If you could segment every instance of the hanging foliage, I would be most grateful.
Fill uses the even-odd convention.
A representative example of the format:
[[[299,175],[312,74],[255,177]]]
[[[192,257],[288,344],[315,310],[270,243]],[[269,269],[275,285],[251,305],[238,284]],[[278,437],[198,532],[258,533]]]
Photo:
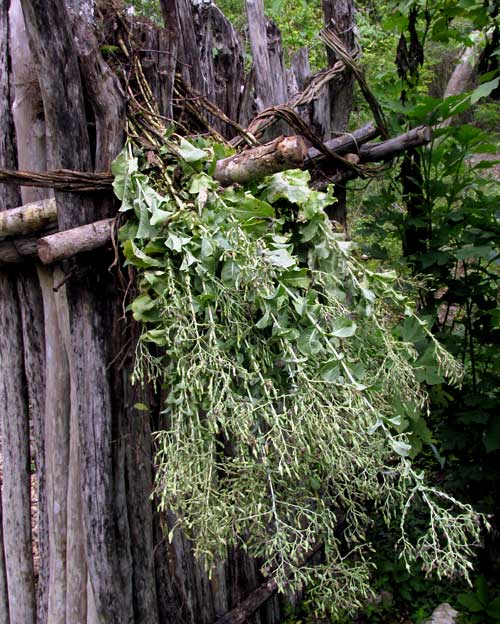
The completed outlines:
[[[332,191],[324,193],[309,188],[309,173],[297,170],[280,173],[249,185],[221,190],[211,176],[217,159],[227,154],[223,146],[172,138],[170,146],[160,149],[161,166],[152,166],[142,152],[128,144],[113,165],[115,191],[128,218],[119,234],[126,263],[136,268],[138,296],[129,305],[135,320],[143,325],[137,349],[134,383],[152,382],[162,391],[165,428],[156,432],[156,496],[160,509],[176,512],[177,526],[193,539],[195,551],[209,568],[233,546],[242,547],[262,562],[262,571],[275,576],[280,588],[307,585],[317,607],[333,611],[355,607],[369,590],[370,544],[365,534],[378,516],[400,526],[400,553],[407,563],[419,559],[425,569],[441,575],[467,574],[473,545],[478,541],[479,519],[471,509],[430,486],[411,468],[409,439],[396,431],[408,410],[425,408],[426,396],[417,380],[416,353],[410,344],[397,340],[390,331],[396,310],[424,328],[408,307],[392,273],[371,272],[358,260],[354,245],[334,230],[323,209],[333,202]],[[461,369],[435,341],[435,359],[441,372],[458,383]],[[320,564],[307,563],[307,554],[322,542],[324,554]],[[425,525],[421,535],[413,535],[409,520],[416,513]]]

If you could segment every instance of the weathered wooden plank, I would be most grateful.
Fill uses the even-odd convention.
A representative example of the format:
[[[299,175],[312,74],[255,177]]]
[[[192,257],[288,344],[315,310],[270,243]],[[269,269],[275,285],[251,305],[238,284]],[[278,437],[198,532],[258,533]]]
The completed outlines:
[[[121,564],[127,559],[127,545],[117,542],[115,528],[112,452],[113,431],[112,408],[107,367],[108,363],[109,311],[105,309],[109,301],[109,280],[106,267],[97,265],[90,271],[82,264],[80,273],[69,279],[66,285],[68,300],[72,348],[78,391],[76,396],[80,438],[84,524],[89,574],[91,578],[97,612],[101,620],[111,624],[121,624],[130,620],[133,612],[132,597],[127,585],[122,584]],[[38,64],[38,71],[50,144],[50,160],[53,167],[83,171],[92,171],[92,153],[87,130],[84,99],[76,49],[70,28],[70,21],[63,1],[21,0],[28,30]],[[56,194],[60,231],[102,219],[101,206],[88,198],[66,194]]]
[[[201,70],[205,80],[205,89],[204,94],[209,100],[220,108],[230,119],[237,120],[238,116],[241,87],[244,69],[243,48],[238,33],[220,10],[215,4],[198,3],[192,7]],[[234,134],[233,128],[216,117],[210,114],[209,119],[210,124],[225,136],[231,138]]]
[[[35,548],[38,556],[37,575],[37,623],[47,624],[49,568],[48,518],[46,500],[45,425],[45,340],[43,302],[38,275],[39,266],[30,265],[17,268],[18,278],[17,287],[21,310],[25,369],[31,420],[33,459],[36,467],[37,519],[36,544]],[[16,133],[17,155],[17,167],[45,171],[47,167],[45,122],[42,114],[43,108],[37,76],[24,25],[24,18],[19,0],[11,0],[9,16],[11,32],[11,64],[14,88],[12,109]],[[45,200],[50,197],[51,190],[21,187],[22,204]]]
[[[6,585],[8,596],[4,595],[0,601],[4,606],[8,604],[9,611],[6,621],[12,624],[35,624],[36,616],[34,573],[32,550],[31,519],[31,496],[28,400],[24,367],[21,313],[17,291],[17,275],[0,270],[0,425],[2,444],[3,475],[2,494],[3,515],[2,520],[3,538],[0,556],[5,556]],[[12,100],[9,43],[10,37],[8,15],[9,3],[1,1],[0,6],[0,167],[16,168],[17,164],[15,150],[15,132],[11,109]],[[0,210],[20,205],[21,201],[19,190],[11,187],[1,187],[0,192]],[[1,584],[0,591],[5,590],[5,584]]]

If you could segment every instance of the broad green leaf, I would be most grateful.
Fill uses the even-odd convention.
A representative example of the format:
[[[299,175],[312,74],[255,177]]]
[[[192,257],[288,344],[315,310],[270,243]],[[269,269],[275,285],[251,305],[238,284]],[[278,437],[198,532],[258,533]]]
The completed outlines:
[[[488,97],[499,85],[500,81],[500,77],[493,79],[478,86],[472,93],[470,99],[471,103],[474,104],[484,97]]]
[[[154,207],[152,210],[152,214],[150,218],[150,224],[153,226],[157,226],[165,224],[168,220],[172,217],[173,213],[169,211],[164,210]]]
[[[184,255],[183,260],[179,269],[180,271],[184,271],[188,269],[191,265],[195,264],[197,261],[196,257],[195,257],[188,249],[184,251]]]
[[[374,292],[370,289],[366,287],[361,287],[361,292],[363,296],[368,302],[373,303],[375,302],[376,298],[376,296]]]
[[[355,334],[357,327],[356,323],[350,319],[342,317],[335,320],[331,328],[331,335],[340,338],[347,338],[351,337]]]
[[[265,186],[264,196],[269,202],[273,203],[280,199],[286,199],[292,203],[302,206],[309,198],[313,191],[309,188],[310,174],[308,171],[294,170],[281,172],[267,178]]]
[[[151,298],[148,294],[145,293],[140,295],[134,300],[130,306],[135,320],[138,321],[152,321],[157,320],[158,316],[157,306],[157,302]]]
[[[302,332],[299,337],[297,341],[297,346],[299,350],[302,354],[307,356],[314,355],[320,352],[323,348],[321,343],[319,331],[314,327],[310,327]]]
[[[129,156],[129,147],[126,145],[114,160],[111,166],[111,170],[114,176],[113,186],[113,190],[118,199],[123,201],[126,196],[131,184],[130,176],[134,173],[138,171],[138,162],[137,158]],[[127,209],[131,209],[129,205]]]
[[[180,155],[186,162],[191,163],[197,162],[203,160],[207,158],[207,153],[203,150],[196,147],[186,140],[187,139],[181,138],[178,150]]]
[[[458,602],[472,613],[483,611],[483,606],[476,593],[468,592],[470,593],[465,593],[459,594],[458,598]]]
[[[165,243],[166,246],[173,251],[180,252],[182,251],[183,247],[191,241],[191,237],[183,237],[174,233],[175,232],[170,232]]]
[[[246,194],[243,198],[238,198],[238,202],[231,206],[231,213],[238,219],[242,221],[247,221],[256,219],[275,218],[275,213],[274,208],[268,203],[257,199],[250,194]]]
[[[216,185],[215,181],[205,173],[203,172],[196,175],[192,176],[191,180],[191,184],[189,189],[189,193],[193,194],[197,194],[201,191],[214,188]]]
[[[486,579],[482,574],[477,579],[475,583],[476,589],[476,594],[481,603],[485,606],[489,603],[489,592],[488,585]]]
[[[221,271],[221,279],[224,284],[228,286],[234,286],[236,282],[238,276],[241,270],[239,266],[236,262],[232,260],[227,260],[224,264]]]
[[[488,615],[490,617],[500,621],[500,597],[498,597],[488,604],[486,611]]]
[[[297,269],[295,270],[286,271],[280,275],[280,281],[287,286],[297,288],[309,288],[311,281],[308,275],[308,269]]]
[[[416,341],[421,340],[426,337],[425,331],[418,319],[413,316],[405,318],[404,322],[397,328],[401,335],[401,337],[404,342],[413,343],[418,342]]]
[[[162,266],[162,262],[145,254],[145,253],[134,244],[132,240],[128,240],[123,243],[123,250],[126,260],[126,264],[131,264],[140,268],[157,267]]]
[[[143,335],[143,339],[156,344],[159,346],[165,346],[167,343],[167,337],[166,333],[164,329],[154,329],[147,332]]]
[[[201,245],[201,254],[202,258],[207,258],[212,256],[217,248],[217,246],[214,240],[207,236],[202,238]]]
[[[330,382],[337,382],[339,378],[341,373],[339,363],[337,360],[331,360],[320,368],[319,373],[320,377],[325,381]]]
[[[323,213],[326,209],[328,207],[335,203],[337,200],[333,195],[333,188],[329,188],[328,192],[326,193],[318,191],[311,191],[307,200],[303,205],[300,214],[305,220],[309,221],[316,215]]]
[[[272,265],[283,268],[288,268],[294,266],[296,262],[287,249],[277,249],[273,250],[265,250],[265,255],[268,260]]]
[[[136,235],[136,239],[146,239],[150,240],[155,238],[157,234],[156,228],[151,224],[150,217],[150,213],[145,203],[141,202],[139,206],[139,226]]]

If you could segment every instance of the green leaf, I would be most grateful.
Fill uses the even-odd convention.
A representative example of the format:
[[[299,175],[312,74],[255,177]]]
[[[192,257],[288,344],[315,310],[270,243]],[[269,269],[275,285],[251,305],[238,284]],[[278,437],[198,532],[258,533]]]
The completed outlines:
[[[134,244],[132,240],[128,240],[123,243],[123,252],[126,259],[126,264],[131,264],[140,268],[157,267],[162,266],[162,262],[145,254],[145,253]]]
[[[500,597],[498,597],[488,604],[486,611],[489,617],[491,617],[495,619],[500,620]]]
[[[319,372],[320,378],[327,382],[337,382],[339,378],[341,373],[339,364],[337,360],[330,360],[320,368]]]
[[[302,332],[299,337],[297,341],[297,346],[299,350],[302,354],[307,356],[316,354],[320,352],[323,348],[320,339],[320,335],[317,329],[313,327],[310,327]]]
[[[247,221],[257,219],[275,218],[275,213],[274,208],[268,203],[257,199],[250,194],[246,194],[244,197],[238,198],[238,202],[231,206],[231,212],[239,221]]]
[[[111,166],[111,170],[114,176],[113,186],[113,190],[118,199],[123,201],[127,194],[131,184],[130,178],[132,174],[138,171],[138,159],[128,155],[129,147],[127,144],[114,160]],[[131,209],[131,205],[127,205],[127,209]],[[124,211],[123,206],[120,211]]]
[[[166,333],[164,329],[154,329],[147,332],[143,335],[143,339],[153,343],[159,346],[165,346],[167,343],[167,337]]]
[[[273,203],[280,199],[286,199],[292,203],[301,206],[308,200],[313,191],[309,188],[310,174],[308,171],[294,170],[287,171],[275,174],[266,179],[264,196],[267,201]]]
[[[391,446],[396,453],[402,457],[408,457],[412,449],[411,445],[401,441],[402,440],[397,440],[393,438],[390,441]]]
[[[287,286],[297,288],[309,288],[311,281],[308,275],[308,269],[302,269],[296,268],[298,269],[283,272],[279,278],[281,282]]]
[[[483,606],[480,601],[476,593],[468,592],[470,593],[463,593],[458,595],[458,602],[463,606],[470,612],[475,613],[483,611]]]
[[[294,266],[296,262],[287,249],[277,249],[273,250],[265,250],[265,255],[269,262],[274,266],[284,268],[288,268]]]
[[[489,603],[489,594],[488,585],[486,579],[482,574],[477,579],[475,583],[476,589],[476,594],[478,598],[484,607]]]
[[[154,207],[152,210],[152,215],[150,218],[150,223],[152,226],[156,226],[165,224],[172,216],[174,212],[167,211]]]
[[[188,244],[191,240],[191,237],[183,237],[174,233],[175,232],[170,232],[165,243],[166,246],[173,251],[177,252],[181,252],[184,246]]]
[[[135,405],[134,403],[134,408],[139,411],[149,412],[150,410],[149,406],[143,403],[136,403]]]
[[[488,97],[499,85],[500,81],[500,77],[493,79],[478,86],[472,93],[470,99],[471,103],[474,104],[484,97]]]
[[[308,221],[309,221],[314,217],[319,214],[321,215],[326,209],[328,207],[334,204],[337,200],[333,194],[333,187],[330,187],[327,193],[316,191],[311,191],[309,196],[303,205],[300,213],[301,217]]]
[[[335,337],[342,338],[346,338],[351,337],[355,334],[357,327],[356,323],[353,320],[343,317],[336,319],[331,328],[331,334]]]
[[[400,332],[403,342],[414,343],[426,337],[425,331],[418,319],[413,316],[405,318],[403,324],[397,327]]]
[[[207,158],[207,152],[194,146],[184,138],[181,138],[178,150],[180,155],[186,162],[190,163],[194,163],[203,160]]]
[[[205,173],[203,172],[192,176],[191,180],[191,184],[189,189],[189,193],[194,194],[198,194],[202,191],[214,188],[216,185],[215,181]]]
[[[157,231],[155,227],[151,224],[150,219],[150,213],[147,207],[143,202],[139,206],[139,226],[136,235],[136,239],[152,239],[156,237]]]
[[[140,295],[132,302],[131,307],[133,314],[134,320],[139,321],[144,321],[144,322],[157,320],[158,317],[158,313],[156,305],[156,301],[152,299],[148,294],[145,293]]]
[[[232,260],[227,260],[224,264],[221,271],[221,279],[225,286],[234,286],[239,275],[241,270],[239,266],[236,262]]]

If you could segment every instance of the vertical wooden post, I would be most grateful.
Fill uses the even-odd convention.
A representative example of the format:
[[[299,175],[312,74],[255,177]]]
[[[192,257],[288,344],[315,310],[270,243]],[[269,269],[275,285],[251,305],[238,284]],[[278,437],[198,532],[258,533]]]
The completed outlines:
[[[348,128],[349,120],[352,109],[354,78],[346,68],[340,84],[336,82],[328,85],[329,99],[328,107],[330,112],[327,124],[324,129],[322,140],[329,140],[334,133],[345,132]],[[354,5],[353,0],[322,0],[323,11],[326,25],[333,24],[341,39],[349,51],[354,48]],[[327,209],[330,218],[338,222],[346,229],[347,223],[346,190],[345,186],[337,186],[335,193],[337,202]],[[327,49],[329,65],[333,66],[337,59],[331,50]]]
[[[22,325],[15,274],[0,272],[0,423],[2,442],[3,476],[2,492],[3,514],[3,547],[7,580],[8,598],[4,596],[1,601],[4,606],[8,602],[10,624],[35,624],[36,614],[34,576],[31,533],[31,498],[28,401],[24,370]],[[14,141],[14,129],[11,111],[11,88],[10,84],[8,0],[0,0],[0,166],[7,168],[16,168]],[[20,201],[20,194],[15,187],[9,188],[2,186],[0,190],[0,204],[3,208],[16,207]]]

